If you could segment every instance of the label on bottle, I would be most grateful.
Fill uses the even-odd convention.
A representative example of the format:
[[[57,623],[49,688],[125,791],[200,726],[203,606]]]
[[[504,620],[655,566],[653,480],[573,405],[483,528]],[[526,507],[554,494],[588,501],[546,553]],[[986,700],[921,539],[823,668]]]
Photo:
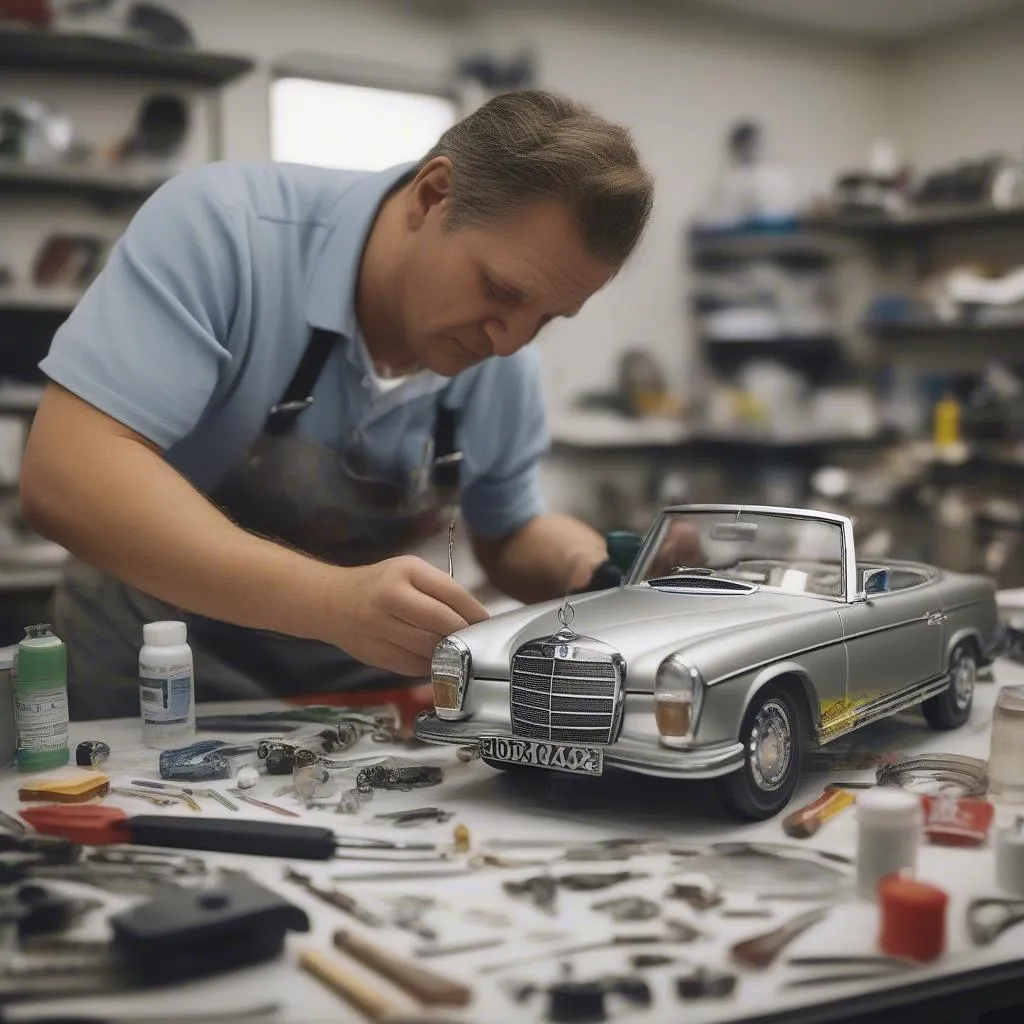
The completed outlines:
[[[68,723],[69,716],[67,690],[62,685],[57,687],[36,689],[29,693],[15,693],[15,708],[19,748],[26,752],[41,752],[61,750],[67,747],[69,738]]]
[[[164,740],[191,731],[193,691],[192,668],[186,661],[168,666],[156,666],[140,663],[139,673],[140,689],[140,702],[144,739]]]

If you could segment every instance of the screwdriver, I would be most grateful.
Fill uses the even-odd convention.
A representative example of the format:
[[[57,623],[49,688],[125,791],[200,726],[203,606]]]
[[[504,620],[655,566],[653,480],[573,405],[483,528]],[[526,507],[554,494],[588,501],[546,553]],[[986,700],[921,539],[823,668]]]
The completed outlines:
[[[332,830],[324,827],[232,818],[198,818],[166,815],[152,816],[129,816],[121,809],[95,805],[50,805],[23,809],[18,814],[40,833],[56,836],[86,845],[104,845],[120,843],[313,860],[327,860],[337,855],[375,859],[379,854],[443,859],[448,855],[445,849],[434,844],[400,842],[357,838],[339,839]]]

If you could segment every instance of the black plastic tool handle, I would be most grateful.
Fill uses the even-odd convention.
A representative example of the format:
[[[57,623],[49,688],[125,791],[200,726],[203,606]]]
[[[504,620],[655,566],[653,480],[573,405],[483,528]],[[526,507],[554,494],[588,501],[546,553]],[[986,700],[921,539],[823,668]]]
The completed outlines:
[[[129,825],[133,842],[141,845],[301,859],[329,860],[335,852],[335,838],[332,830],[322,827],[259,821],[248,819],[197,819],[181,816],[142,815],[129,818]]]

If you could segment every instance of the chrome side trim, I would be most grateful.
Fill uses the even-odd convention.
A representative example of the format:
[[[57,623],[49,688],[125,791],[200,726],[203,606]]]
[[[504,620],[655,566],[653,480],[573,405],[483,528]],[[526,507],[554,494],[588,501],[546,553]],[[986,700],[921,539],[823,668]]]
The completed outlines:
[[[944,674],[885,695],[852,709],[834,721],[825,729],[817,728],[816,733],[817,744],[822,745],[861,727],[890,716],[924,701],[946,690],[949,685],[949,675]]]

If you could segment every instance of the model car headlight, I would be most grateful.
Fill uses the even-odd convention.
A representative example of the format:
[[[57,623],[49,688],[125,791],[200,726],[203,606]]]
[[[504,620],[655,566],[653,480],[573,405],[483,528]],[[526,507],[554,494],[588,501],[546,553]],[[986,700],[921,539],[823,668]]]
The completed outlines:
[[[463,711],[463,704],[471,667],[471,658],[469,650],[465,643],[456,637],[450,637],[440,640],[434,650],[431,663],[431,672],[435,709],[438,719],[455,720],[466,717],[467,712]]]
[[[657,671],[654,690],[656,722],[662,744],[671,747],[686,747],[692,742],[704,695],[704,682],[697,670],[689,666],[677,655],[671,655],[662,662]]]

